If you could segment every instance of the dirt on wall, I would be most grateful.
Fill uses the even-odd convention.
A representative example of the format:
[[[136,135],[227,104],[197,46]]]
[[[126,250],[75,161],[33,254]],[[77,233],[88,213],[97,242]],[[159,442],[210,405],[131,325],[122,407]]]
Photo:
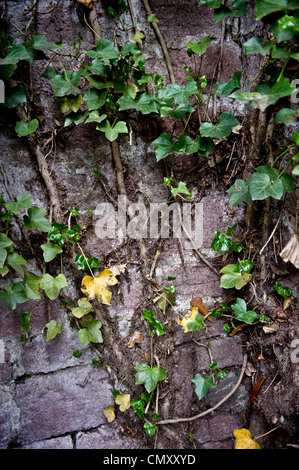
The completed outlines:
[[[0,192],[6,200],[15,200],[18,194],[31,194],[33,205],[46,208],[46,215],[52,222],[69,223],[71,209],[77,206],[80,214],[71,219],[84,228],[80,245],[88,258],[98,257],[101,269],[122,265],[117,284],[111,287],[112,297],[109,307],[93,301],[94,318],[102,322],[103,343],[83,347],[78,336],[78,323],[70,314],[81,295],[82,271],[78,270],[74,261],[81,249],[71,244],[66,246],[63,255],[63,271],[68,281],[59,298],[51,302],[30,300],[13,310],[0,303],[0,338],[4,345],[4,361],[0,362],[0,447],[4,449],[233,449],[235,441],[233,430],[247,428],[263,447],[267,449],[298,447],[298,389],[299,383],[298,348],[298,270],[290,263],[284,263],[279,254],[293,233],[295,224],[296,192],[288,193],[284,202],[273,200],[266,206],[258,202],[250,211],[245,205],[231,207],[226,191],[237,178],[242,178],[260,163],[265,153],[282,145],[284,137],[278,127],[269,132],[271,115],[253,110],[231,100],[210,100],[210,110],[220,114],[229,110],[240,121],[242,128],[218,144],[208,157],[191,154],[170,155],[157,163],[153,141],[164,131],[178,137],[185,125],[172,118],[132,117],[129,139],[121,134],[119,145],[125,189],[121,186],[110,142],[90,124],[64,127],[59,101],[53,94],[49,81],[42,75],[50,63],[44,57],[20,72],[28,77],[34,99],[34,115],[39,118],[40,147],[48,168],[46,179],[34,140],[16,137],[14,111],[1,109],[1,143]],[[193,65],[185,47],[190,39],[199,42],[208,35],[213,41],[199,63],[200,71],[212,85],[216,74],[219,81],[229,81],[234,72],[242,70],[244,80],[251,80],[261,66],[256,56],[245,55],[242,45],[249,37],[263,35],[263,23],[254,21],[252,1],[245,16],[215,23],[212,9],[197,6],[198,0],[152,0],[149,5],[159,20],[159,27],[165,41],[176,82],[186,84],[184,67]],[[169,192],[162,179],[167,175],[193,189],[196,202],[201,205],[200,247],[195,250],[184,233],[180,240],[171,233],[166,239],[145,237],[142,243],[121,233],[111,238],[99,238],[96,221],[102,217],[103,203],[109,203],[109,209],[118,213],[121,195],[149,210],[151,204],[168,202]],[[200,297],[209,312],[220,307],[221,302],[233,303],[239,295],[235,291],[221,288],[219,271],[224,265],[238,261],[234,252],[216,254],[210,247],[215,233],[237,224],[236,239],[244,245],[249,258],[262,249],[279,218],[276,233],[263,251],[264,257],[256,256],[254,273],[243,294],[247,301],[259,304],[259,312],[271,319],[268,332],[261,323],[247,325],[233,334],[224,330],[226,316],[208,318],[203,330],[185,333],[178,321],[191,307],[191,301]],[[94,44],[94,32],[89,26],[88,10],[76,0],[49,1],[25,2],[0,1],[2,28],[14,37],[27,28],[55,43],[61,41],[70,52],[80,31],[82,37],[81,50],[91,50]],[[135,365],[149,362],[151,353],[156,364],[166,369],[166,379],[160,382],[153,398],[153,408],[160,416],[155,435],[148,437],[132,407],[122,413],[114,403],[113,389],[137,399],[144,390],[135,383]],[[147,60],[148,71],[164,75],[167,85],[171,81],[161,43],[147,17],[146,2],[131,0],[137,29],[146,35],[141,46]],[[24,242],[20,224],[12,223],[11,236],[15,247],[27,262],[28,270],[41,276],[45,269],[40,245],[46,242],[45,234],[34,230],[28,232],[29,244]],[[199,401],[190,379],[198,374],[210,375],[212,361],[228,374]],[[117,20],[108,16],[101,1],[94,2],[102,37],[113,41]],[[164,312],[153,301],[163,286],[171,286],[168,276],[175,279],[176,295],[174,304]],[[148,324],[142,315],[143,310],[153,310],[156,319],[164,325],[165,334],[152,340]],[[276,281],[287,287],[294,293],[289,308],[283,311],[281,298],[272,291]],[[27,342],[20,341],[20,313],[33,309]],[[50,341],[46,341],[45,326],[51,319],[62,323],[62,332]],[[61,268],[58,256],[45,267],[55,277]],[[103,410],[110,405],[116,408],[116,419],[108,424]],[[131,32],[116,30],[119,40],[128,41]],[[137,331],[144,339],[131,346],[130,341]],[[190,133],[197,131],[198,122],[190,120]],[[126,26],[133,24],[128,10],[124,17]],[[59,211],[55,212],[53,194],[58,197]],[[83,353],[79,358],[72,355],[77,349]],[[91,364],[96,357],[101,364]],[[268,233],[265,240],[265,219]]]

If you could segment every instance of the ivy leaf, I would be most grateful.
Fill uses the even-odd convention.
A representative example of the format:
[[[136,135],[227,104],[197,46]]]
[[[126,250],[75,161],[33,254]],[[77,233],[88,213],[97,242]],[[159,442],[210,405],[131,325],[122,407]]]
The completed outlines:
[[[9,202],[5,203],[5,207],[9,210],[14,213],[20,212],[21,210],[30,208],[32,206],[31,201],[31,194],[21,194],[17,195],[17,202]]]
[[[29,272],[25,274],[24,278],[25,288],[25,292],[28,299],[33,299],[33,300],[42,298],[41,297],[40,292],[40,285],[41,277],[40,277],[35,274],[31,272]]]
[[[284,191],[283,183],[281,179],[276,179],[272,180],[269,174],[263,173],[253,173],[250,177],[247,182],[250,188],[250,193],[252,200],[262,200],[270,196],[276,199],[281,199]]]
[[[72,72],[70,71],[66,71],[61,75],[57,75],[50,79],[49,81],[55,96],[61,97],[76,92],[80,83],[81,75],[82,75],[81,71],[76,71]]]
[[[200,134],[205,137],[210,137],[220,139],[224,139],[228,137],[232,131],[233,127],[234,127],[240,124],[238,120],[228,112],[226,112],[221,114],[217,125],[210,123],[204,122],[200,127]]]
[[[119,107],[119,111],[122,111],[130,109],[135,109],[143,114],[158,113],[157,105],[152,96],[144,93],[138,101],[129,96],[123,96],[116,102]]]
[[[277,40],[278,43],[292,39],[297,32],[298,34],[299,28],[299,19],[293,16],[285,15],[283,17],[279,18],[271,28],[271,30]]]
[[[98,75],[105,76],[105,78],[108,74],[108,67],[107,67],[102,59],[93,59],[91,65],[89,65],[85,66],[86,70],[93,72]]]
[[[26,260],[22,257],[16,253],[15,252],[13,253],[8,255],[6,262],[9,265],[19,274],[22,276],[24,275],[24,271],[21,265],[25,264],[26,262]]]
[[[47,342],[53,339],[59,334],[61,333],[62,323],[58,323],[54,320],[52,320],[46,324],[47,330],[46,338]]]
[[[145,422],[143,426],[144,429],[148,436],[150,437],[155,434],[156,430],[157,430],[157,426],[154,424],[149,422]]]
[[[206,52],[207,46],[212,40],[208,37],[204,37],[199,44],[195,41],[192,40],[187,43],[187,48],[193,52],[193,53],[198,55],[199,56],[203,55]]]
[[[108,405],[104,410],[104,414],[109,424],[115,420],[115,412],[114,408],[110,405]]]
[[[103,341],[102,334],[100,330],[101,326],[102,326],[102,322],[97,320],[92,320],[87,324],[86,328],[80,329],[78,335],[83,345],[86,345],[90,343],[90,342],[95,343],[102,343]]]
[[[185,86],[179,85],[181,84],[176,83],[169,85],[168,89],[163,89],[159,90],[158,95],[158,99],[171,99],[173,98],[176,104],[185,104],[189,99],[192,94],[198,94],[198,89],[195,81],[189,81]]]
[[[252,201],[248,185],[244,180],[238,179],[235,182],[226,192],[231,195],[229,202],[230,205],[235,206],[243,202],[250,204],[252,203]]]
[[[221,276],[220,287],[227,289],[234,288],[239,290],[247,283],[248,283],[251,277],[250,271],[253,266],[252,262],[249,260],[244,260],[239,263],[233,264],[229,264],[224,267],[219,272],[224,274]]]
[[[84,123],[88,116],[88,111],[85,111],[85,113],[83,113],[79,111],[80,112],[73,113],[75,112],[72,112],[69,114],[67,116],[64,123],[64,127],[67,127],[72,124],[78,125]]]
[[[0,249],[9,247],[13,245],[13,241],[8,237],[5,234],[1,233],[0,234]]]
[[[247,93],[249,92],[236,92],[233,97],[240,101],[250,102],[252,108],[258,108],[262,111],[265,111],[267,107],[271,105],[276,103],[280,98],[288,96],[292,94],[297,89],[291,85],[289,81],[286,77],[281,77],[281,79],[275,83],[272,87],[270,87],[267,93],[263,93],[259,91],[265,89],[257,87],[258,92]]]
[[[255,12],[256,20],[259,20],[265,16],[272,13],[283,10],[287,9],[288,5],[288,0],[258,0],[257,4],[256,5]]]
[[[117,394],[115,398],[115,403],[120,406],[119,407],[120,411],[124,412],[125,411],[130,408],[131,404],[130,403],[130,394]]]
[[[156,320],[152,311],[153,310],[143,310],[142,314],[145,319],[149,322],[149,325],[151,329],[155,329],[156,331],[157,336],[161,336],[164,335],[164,325]]]
[[[21,121],[22,122],[17,122],[15,126],[15,130],[19,137],[27,136],[28,135],[34,133],[37,129],[39,125],[39,123],[37,119],[33,119],[28,123]]]
[[[117,284],[118,282],[116,278],[110,269],[104,269],[97,277],[85,276],[82,281],[81,289],[84,294],[88,295],[88,298],[92,300],[97,296],[98,301],[106,305],[110,305],[112,293],[108,290],[107,286],[111,286]]]
[[[147,16],[147,21],[150,22],[158,23],[159,21],[155,14],[149,14],[151,15]]]
[[[99,108],[105,104],[106,99],[108,92],[108,91],[101,92],[100,97],[98,93],[95,89],[87,89],[83,97],[83,99],[87,104],[89,112],[90,111],[95,110]]]
[[[64,96],[61,101],[61,109],[63,113],[65,113],[71,110],[75,112],[77,112],[79,109],[83,101],[83,97],[80,93],[76,95]]]
[[[166,372],[164,368],[157,366],[151,367],[144,363],[139,363],[134,367],[137,372],[135,376],[135,384],[138,385],[144,384],[147,392],[150,393],[156,388],[158,382],[166,378]]]
[[[1,59],[0,60],[0,65],[13,65],[17,64],[20,60],[30,60],[30,56],[26,47],[22,44],[17,44],[19,45],[13,45],[12,47],[5,58]]]
[[[205,5],[209,6],[209,7],[214,9],[215,8],[219,8],[221,5],[223,1],[224,0],[200,0],[198,4],[198,7]]]
[[[78,307],[74,308],[72,308],[72,314],[77,318],[81,318],[91,312],[94,311],[89,301],[84,297],[85,298],[80,298],[78,301]]]
[[[298,119],[298,110],[297,112],[292,109],[288,108],[284,108],[280,110],[275,117],[274,122],[275,123],[282,123],[286,125],[295,123]]]
[[[142,39],[146,38],[145,37],[144,33],[141,31],[137,31],[135,35],[131,35],[130,38],[136,42],[140,44],[142,44]]]
[[[76,256],[75,261],[76,264],[78,269],[81,270],[89,270],[89,268],[93,269],[94,268],[99,268],[100,264],[98,259],[94,257],[92,259],[86,258],[88,260],[86,261],[84,256],[81,254]]]
[[[109,65],[110,64],[110,60],[116,59],[118,58],[120,53],[119,52],[112,42],[104,38],[102,38],[98,41],[97,46],[97,50],[95,51],[91,51],[87,52],[88,56],[94,59],[97,58],[102,59],[105,65]]]
[[[47,244],[42,244],[41,247],[43,251],[43,257],[45,262],[49,262],[53,260],[56,256],[58,254],[63,252],[63,251],[57,244],[49,242],[45,243]]]
[[[224,234],[217,230],[216,230],[214,234],[214,239],[211,245],[211,247],[217,254],[221,251],[227,251],[232,247],[233,243],[231,239],[229,238]]]
[[[106,119],[107,117],[107,115],[106,114],[102,114],[100,117],[98,110],[95,110],[90,112],[85,122],[85,123],[94,122],[100,123]]]
[[[186,194],[189,195],[190,193],[186,185],[187,184],[183,182],[179,182],[177,188],[173,188],[171,189],[171,193],[174,195],[182,194]]]
[[[179,138],[176,143],[173,143],[171,136],[167,133],[162,133],[159,137],[152,142],[153,145],[157,146],[156,153],[157,162],[158,161],[165,157],[169,154],[174,153],[194,153],[198,150],[200,143],[198,140],[194,141],[188,136],[182,134]]]
[[[161,117],[170,116],[174,118],[179,120],[183,118],[187,112],[189,113],[194,111],[194,108],[190,105],[186,103],[178,105],[176,108],[164,106],[163,105],[160,109],[160,113]]]
[[[236,439],[235,444],[235,449],[261,449],[259,443],[253,440],[250,431],[244,428],[242,429],[234,430],[233,433]]]
[[[57,44],[48,42],[47,37],[44,35],[32,35],[31,39],[25,43],[26,47],[45,52],[49,50],[49,49],[60,48],[64,46],[61,44]]]
[[[193,332],[193,327],[198,327],[195,329],[200,329],[204,328],[204,324],[203,323],[204,317],[199,315],[199,309],[196,307],[192,307],[183,317],[178,319],[178,324],[183,327],[184,331],[184,333],[186,333],[190,330],[189,326],[191,325],[191,329]],[[196,324],[197,325],[193,325],[191,324]]]
[[[65,277],[63,274],[59,274],[58,276],[54,278],[54,277],[47,273],[42,276],[41,282],[40,280],[40,287],[43,289],[50,300],[55,300],[58,296],[60,292],[61,289],[67,286],[67,282]]]
[[[97,125],[96,129],[101,131],[105,133],[105,137],[111,142],[117,139],[120,132],[121,133],[128,133],[127,124],[123,121],[121,121],[117,122],[112,128],[110,123],[107,119],[102,123]]]
[[[28,230],[36,229],[40,231],[46,232],[50,232],[52,228],[52,226],[48,220],[44,217],[46,211],[45,208],[44,208],[33,207],[28,209],[28,215],[24,215],[23,219],[24,221],[25,228]]]
[[[280,283],[276,283],[273,288],[275,291],[285,299],[293,295],[293,292],[287,287],[283,287]]]
[[[22,282],[16,282],[18,283],[13,283],[9,285],[7,291],[1,293],[0,298],[3,303],[7,306],[13,310],[15,309],[18,304],[23,303],[28,300],[26,295],[25,288]]]
[[[233,311],[234,311],[234,315],[236,319],[245,323],[252,324],[254,321],[258,316],[258,314],[254,311],[248,311],[247,309],[247,305],[244,299],[238,298],[237,297],[236,302],[236,303],[231,306]]]
[[[221,21],[229,16],[238,17],[245,15],[247,12],[246,4],[246,0],[235,0],[233,3],[231,8],[227,8],[226,6],[222,5],[214,11],[214,14],[215,22],[217,22]]]
[[[218,95],[227,97],[228,96],[241,87],[240,81],[241,81],[242,72],[239,71],[234,73],[230,81],[226,82],[218,82],[215,88],[215,94],[219,94]]]
[[[254,38],[251,38],[243,44],[246,50],[246,54],[260,54],[264,56],[266,56],[269,52],[273,46],[273,42],[270,41],[262,45],[260,39],[256,37],[252,37]]]
[[[191,321],[186,324],[186,326],[188,329],[188,331],[197,331],[205,328],[204,322],[205,318],[204,316],[197,313],[195,317],[195,321]],[[195,307],[193,307],[192,310],[195,309],[199,310]]]
[[[5,96],[5,104],[8,108],[12,108],[17,106],[22,103],[25,103],[27,99],[26,94],[24,90],[21,86],[17,86],[11,88],[7,90],[7,92]]]
[[[209,377],[204,377],[200,374],[197,374],[195,377],[191,378],[191,383],[192,381],[195,385],[195,392],[199,400],[206,396],[209,390],[210,389],[215,387],[216,386],[213,382],[213,378],[211,376]]]

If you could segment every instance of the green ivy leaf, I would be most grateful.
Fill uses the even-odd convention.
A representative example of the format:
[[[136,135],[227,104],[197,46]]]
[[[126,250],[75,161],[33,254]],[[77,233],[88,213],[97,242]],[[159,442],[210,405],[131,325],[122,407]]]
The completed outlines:
[[[234,73],[230,81],[226,82],[218,82],[215,88],[215,94],[219,94],[218,95],[227,97],[228,96],[241,87],[240,81],[241,81],[242,72],[239,71]]]
[[[30,318],[31,318],[31,314],[24,312],[25,313],[20,313],[21,323],[20,327],[21,331],[25,331],[30,328],[31,328],[31,326],[29,322]]]
[[[288,108],[282,108],[276,115],[274,121],[274,123],[282,123],[286,125],[295,123],[296,122],[297,122],[299,115],[297,110],[297,112],[292,109]]]
[[[248,311],[246,302],[242,299],[237,297],[236,302],[236,303],[231,306],[233,311],[234,311],[234,315],[236,319],[245,323],[252,324],[254,321],[258,316],[258,314],[254,311]]]
[[[158,382],[166,378],[166,372],[164,368],[157,366],[151,367],[144,363],[139,363],[134,367],[137,372],[135,376],[135,384],[138,385],[144,384],[147,392],[150,393],[156,388]]]
[[[160,89],[158,92],[158,98],[163,100],[167,99],[171,99],[173,98],[176,104],[185,104],[189,99],[192,94],[198,94],[198,89],[195,81],[190,81],[184,86],[177,83],[172,84],[166,89]]]
[[[47,273],[42,276],[41,282],[40,280],[40,287],[43,289],[50,300],[55,300],[58,296],[60,292],[61,289],[67,286],[67,282],[65,277],[63,274],[59,274],[58,276],[54,278],[54,277]]]
[[[78,95],[74,95],[64,96],[61,101],[61,109],[63,113],[65,113],[71,110],[75,112],[77,112],[79,109],[83,101],[83,98],[81,94],[76,94]]]
[[[28,299],[39,299],[41,298],[40,289],[40,285],[41,277],[40,277],[35,274],[31,272],[29,272],[25,274],[24,278],[25,292]]]
[[[147,21],[149,22],[158,23],[159,21],[155,14],[149,14],[151,15],[147,16]]]
[[[13,108],[17,106],[22,103],[25,103],[27,99],[26,94],[24,90],[21,86],[17,86],[11,88],[7,90],[5,97],[5,106],[9,108]]]
[[[224,0],[200,0],[198,4],[198,7],[205,5],[209,6],[209,7],[214,9],[215,8],[219,8],[221,5],[223,1]]]
[[[18,304],[26,302],[28,300],[26,295],[25,288],[22,282],[16,282],[18,283],[13,283],[9,285],[7,291],[1,293],[0,298],[3,303],[7,306],[13,310],[15,309]]]
[[[91,304],[88,300],[88,299],[84,297],[78,300],[78,307],[72,308],[72,314],[77,318],[81,318],[91,312],[94,311]]]
[[[145,430],[146,434],[150,437],[155,434],[156,430],[157,430],[157,426],[154,424],[147,422],[145,422],[143,426],[143,427]]]
[[[120,53],[119,52],[112,42],[104,38],[102,38],[98,41],[97,46],[97,50],[95,51],[91,51],[87,52],[88,56],[94,59],[102,59],[105,65],[109,65],[110,64],[110,60],[116,59],[118,58]]]
[[[198,374],[189,380],[195,384],[195,392],[199,400],[206,396],[209,390],[210,389],[215,387],[216,385],[213,383],[213,379],[210,375],[210,377],[205,377],[200,374]]]
[[[82,254],[80,254],[76,256],[75,261],[76,264],[78,269],[81,270],[89,270],[89,266],[91,269],[95,268],[99,268],[100,264],[98,259],[94,257],[91,259],[87,258],[87,262]],[[88,265],[87,263],[88,261]]]
[[[106,99],[108,92],[109,91],[104,91],[99,95],[97,91],[94,89],[87,89],[83,97],[83,100],[87,103],[88,109],[89,111],[96,110],[105,104]]]
[[[233,243],[231,239],[229,238],[224,234],[217,230],[216,230],[214,234],[214,239],[211,245],[211,247],[217,254],[221,251],[227,251],[232,247]]]
[[[177,188],[173,188],[172,187],[171,192],[174,196],[180,194],[185,194],[190,195],[190,193],[185,183],[183,182],[179,182]]]
[[[261,85],[256,89],[259,91],[250,93],[248,92],[238,92],[234,93],[234,98],[240,101],[250,102],[252,108],[258,108],[262,111],[265,111],[267,107],[271,105],[276,103],[280,98],[288,96],[292,94],[297,89],[291,85],[289,81],[286,77],[280,77],[282,78],[272,86],[267,93],[259,92]]]
[[[277,40],[278,43],[285,41],[291,40],[294,36],[299,30],[299,19],[293,16],[285,15],[283,17],[279,18],[271,28],[271,30]]]
[[[13,45],[10,50],[6,57],[2,59],[0,59],[0,65],[13,65],[17,64],[20,60],[30,60],[30,56],[26,47],[22,44],[17,44],[19,45]]]
[[[57,244],[49,242],[45,243],[47,244],[42,244],[41,247],[43,251],[43,257],[45,262],[49,262],[53,260],[56,256],[58,254],[63,252],[63,251]]]
[[[54,95],[60,97],[71,94],[77,91],[79,86],[82,73],[81,71],[76,71],[72,72],[70,71],[66,71],[61,75],[56,75],[52,78],[49,81],[53,91]]]
[[[103,341],[102,334],[100,330],[101,326],[102,326],[102,322],[97,320],[92,320],[87,324],[86,328],[81,329],[78,334],[81,341],[83,345],[86,345],[90,343],[90,342],[95,343],[102,343]]]
[[[46,340],[47,342],[53,339],[59,334],[61,333],[62,323],[58,323],[54,320],[52,320],[46,324],[47,329]]]
[[[245,15],[247,12],[246,4],[246,0],[235,0],[233,3],[231,8],[225,7],[227,6],[222,5],[214,11],[214,14],[215,22],[217,22],[221,21],[229,16],[238,17]]]
[[[106,77],[108,74],[108,68],[105,64],[105,62],[101,59],[93,59],[91,65],[89,65],[85,66],[85,69],[95,73],[96,75],[100,75]]]
[[[112,128],[110,123],[107,119],[102,123],[97,125],[96,129],[101,131],[105,133],[105,137],[111,142],[117,139],[120,132],[121,133],[128,133],[127,124],[123,121],[121,121],[117,122]]]
[[[39,123],[37,119],[34,119],[29,122],[30,123],[22,122],[17,122],[15,126],[15,130],[19,137],[27,136],[28,135],[34,133],[37,129],[39,125]]]
[[[285,299],[293,295],[293,292],[287,287],[283,287],[280,283],[276,283],[273,288],[275,291]]]
[[[193,52],[195,54],[199,56],[203,55],[206,51],[207,47],[210,42],[212,42],[212,39],[208,37],[206,37],[202,39],[200,43],[196,43],[198,42],[192,40],[187,43],[187,48]]]
[[[227,265],[219,271],[223,274],[220,281],[220,287],[227,289],[234,288],[238,290],[242,288],[249,281],[251,277],[250,271],[253,266],[252,262],[249,260],[244,260],[240,263],[232,264]]]
[[[57,44],[49,42],[48,41],[46,36],[44,35],[32,35],[31,39],[30,40],[25,42],[25,45],[27,49],[32,49],[40,51],[45,52],[51,49],[54,49],[63,47],[63,45],[61,44]]]
[[[204,323],[205,317],[202,315],[198,313],[195,318],[195,321],[190,322],[186,324],[186,328],[187,327],[189,331],[195,331],[200,330],[205,328],[205,324]]]
[[[264,56],[266,56],[269,52],[273,46],[273,42],[270,41],[262,45],[260,39],[256,37],[252,37],[254,38],[251,38],[243,44],[246,50],[246,54],[260,54]]]
[[[30,208],[32,206],[31,201],[31,194],[21,194],[17,195],[17,202],[9,202],[5,203],[5,207],[9,210],[14,213],[20,212],[21,210]]]
[[[22,257],[16,253],[15,252],[13,253],[8,255],[6,262],[7,264],[13,268],[16,272],[22,276],[24,276],[24,271],[22,267],[22,265],[26,263],[26,260]]]
[[[193,141],[190,137],[183,134],[180,136],[176,143],[173,143],[171,136],[167,133],[163,133],[151,143],[158,148],[156,150],[156,154],[157,162],[163,158],[172,153],[195,153],[199,148],[201,144],[199,140]]]
[[[165,334],[164,331],[164,325],[156,320],[152,311],[153,310],[143,310],[142,314],[145,319],[149,322],[149,325],[151,329],[155,329],[156,331],[157,336],[161,336]]]
[[[256,5],[255,12],[256,20],[259,20],[265,16],[272,13],[283,10],[287,9],[288,5],[288,0],[258,0],[257,4]]]
[[[28,209],[28,215],[24,215],[23,219],[24,221],[25,228],[28,230],[36,229],[40,231],[46,232],[50,232],[52,228],[52,226],[48,220],[44,217],[46,210],[43,208],[33,207]]]
[[[233,127],[238,126],[239,122],[235,117],[231,115],[231,113],[226,112],[221,114],[217,125],[210,123],[204,122],[206,123],[201,124],[200,129],[200,134],[205,137],[210,137],[220,139],[224,139],[228,137],[232,131]]]
[[[251,198],[248,184],[243,180],[239,179],[238,178],[235,182],[226,192],[231,195],[229,202],[230,205],[235,206],[243,202],[247,202],[245,203],[250,204],[252,203],[252,199]]]
[[[158,113],[157,105],[153,96],[143,93],[138,101],[129,96],[123,96],[116,102],[119,107],[119,111],[122,111],[130,109],[135,109],[143,114]]]
[[[194,108],[190,105],[186,103],[184,104],[179,105],[175,108],[171,107],[163,106],[160,109],[160,113],[161,117],[170,116],[171,116],[176,119],[180,120],[184,117],[187,112],[189,113],[194,111]]]
[[[281,199],[284,191],[283,183],[281,179],[276,179],[272,180],[269,174],[263,173],[253,173],[250,177],[247,182],[250,188],[250,193],[252,200],[262,200],[268,197],[272,197],[276,199]]]

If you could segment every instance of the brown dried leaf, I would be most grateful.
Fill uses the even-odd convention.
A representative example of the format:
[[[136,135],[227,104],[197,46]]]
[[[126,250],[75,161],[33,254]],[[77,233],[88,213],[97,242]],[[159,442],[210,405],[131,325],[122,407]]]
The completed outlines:
[[[123,264],[121,265],[114,265],[109,268],[113,275],[116,276],[117,276],[124,272],[127,266],[127,264]]]
[[[144,334],[136,330],[133,334],[128,343],[127,342],[127,347],[129,348],[133,348],[135,345],[135,343],[140,343],[142,342],[144,338]]]
[[[201,297],[196,297],[190,301],[191,306],[199,309],[197,310],[205,316],[209,313],[206,306],[204,304]],[[213,322],[212,318],[208,317],[207,317],[209,321],[213,323]]]
[[[278,330],[279,327],[278,323],[273,323],[272,325],[268,326],[263,326],[263,330],[265,334],[269,334],[274,333]]]
[[[250,396],[251,399],[254,404],[256,403],[257,397],[257,396],[262,385],[266,379],[266,377],[264,377],[258,381],[254,386],[251,391]]]
[[[298,270],[299,268],[299,239],[297,235],[293,234],[287,244],[283,249],[280,254],[284,262],[288,262],[290,261]]]

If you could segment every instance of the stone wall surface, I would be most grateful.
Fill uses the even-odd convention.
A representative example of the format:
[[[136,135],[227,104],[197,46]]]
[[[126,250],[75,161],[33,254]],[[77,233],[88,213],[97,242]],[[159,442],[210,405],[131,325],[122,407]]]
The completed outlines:
[[[90,361],[97,356],[92,348],[82,348],[76,328],[68,322],[69,311],[56,301],[51,303],[51,318],[63,324],[62,333],[49,343],[41,332],[49,319],[49,311],[44,301],[37,307],[31,320],[31,332],[37,336],[28,343],[20,343],[20,314],[25,308],[20,304],[13,312],[1,304],[0,334],[5,346],[5,362],[0,364],[0,448],[49,449],[138,449],[152,445],[144,434],[133,433],[127,426],[121,413],[113,423],[108,424],[103,412],[106,406],[114,404],[112,390],[119,385],[123,393],[132,393],[122,388],[122,370],[117,384],[112,373],[114,351],[110,350],[111,363],[92,366]],[[173,335],[165,347],[163,362],[167,367],[168,380],[160,409],[163,418],[190,416],[218,403],[237,382],[243,361],[243,336],[229,337],[223,330],[223,321],[215,319],[206,330],[194,333],[191,340],[177,324],[177,315],[174,310],[166,319]],[[106,192],[101,184],[94,185],[93,171],[98,168],[109,192],[117,201],[117,183],[110,145],[91,125],[72,127],[63,132],[63,142],[56,147],[55,157],[49,156],[48,163],[57,184],[64,212],[77,205],[80,210],[80,220],[88,222],[88,210],[107,200]],[[213,41],[201,63],[201,73],[212,79],[219,54],[222,30],[221,22],[215,24],[212,11],[206,7],[197,8],[198,0],[154,0],[150,2],[169,50],[176,80],[186,84],[184,66],[192,63],[186,52],[186,45],[189,40],[199,41],[208,35]],[[120,345],[124,348],[135,327],[136,311],[146,300],[146,290],[138,261],[138,248],[133,243],[130,253],[123,248],[121,239],[98,239],[95,230],[98,215],[95,209],[91,228],[81,242],[85,253],[103,260],[110,251],[118,249],[114,262],[126,260],[128,266],[118,285],[113,287],[111,305],[104,310]],[[190,247],[185,248],[183,258],[177,238],[170,237],[165,243],[155,269],[155,277],[162,286],[168,276],[176,276],[176,309],[183,314],[190,308],[190,300],[200,295],[209,308],[222,299],[225,292],[219,286],[219,276],[201,261]],[[121,137],[120,146],[127,187],[134,202],[164,202],[168,196],[163,184],[164,164],[156,161],[154,147],[149,143],[173,122],[156,122],[157,129],[153,129],[145,120],[139,133],[134,128],[131,144]],[[235,394],[212,414],[192,423],[193,447],[205,449],[230,449],[234,447],[233,430],[250,426],[250,400],[251,378],[246,376]],[[47,193],[35,160],[25,142],[2,128],[0,137],[1,157],[11,195],[30,192],[33,204],[49,209]],[[49,41],[61,41],[70,48],[81,31],[83,36],[82,48],[88,50],[93,46],[94,38],[84,19],[83,8],[72,0],[64,0],[49,14],[37,14],[37,20],[34,26],[38,34],[46,34]],[[230,209],[222,181],[218,181],[205,191],[201,200],[204,210],[201,252],[211,261],[217,261],[217,255],[210,249],[214,231],[224,229],[244,216],[243,208]],[[245,56],[239,42],[253,32],[252,8],[249,4],[249,14],[243,19],[228,19],[220,80],[229,80],[234,72],[242,69],[247,80],[255,75],[258,65],[252,58]],[[149,23],[145,23],[146,15],[142,1],[132,0],[137,26],[145,32],[146,38],[142,46],[149,69],[168,76],[164,57],[154,32]],[[54,120],[62,120],[59,107],[48,83],[41,75],[48,64],[41,60],[33,69],[36,100],[43,106],[45,118],[42,124],[42,133],[51,130]],[[196,401],[190,378],[202,371],[209,373],[210,358],[205,343],[211,342],[210,352],[220,368],[227,368],[229,374],[200,403]],[[157,448],[184,448],[186,444],[186,429],[183,424],[174,429],[168,426],[156,443]],[[7,1],[8,14],[17,28],[23,29],[29,19],[21,9],[30,2]],[[95,3],[104,38],[113,39],[115,20],[107,18],[100,2]],[[149,349],[148,337],[143,344],[125,352],[131,366],[130,375],[134,376],[134,367]],[[200,192],[202,181],[200,173],[185,161],[176,161],[174,168],[180,177],[198,174],[198,184],[193,190]],[[77,299],[80,294],[80,272],[78,278],[71,280],[65,291],[69,299]],[[233,109],[236,117],[244,112],[244,106],[219,102],[217,112]],[[48,11],[55,2],[38,0],[38,11]],[[256,417],[261,434],[267,428],[262,418]],[[0,188],[7,198],[3,175],[0,174]],[[85,349],[80,359],[73,356],[73,350]],[[40,268],[28,259],[35,273],[41,273]],[[134,426],[138,420],[130,409],[129,415]],[[167,384],[171,382],[174,390],[167,396]],[[99,350],[108,353],[105,339]],[[126,12],[126,25],[131,23],[130,14]],[[29,300],[25,310],[30,311],[33,302]],[[145,325],[139,319],[139,325],[146,335]],[[20,235],[19,227],[15,226],[16,240]],[[156,251],[153,239],[152,262]]]

